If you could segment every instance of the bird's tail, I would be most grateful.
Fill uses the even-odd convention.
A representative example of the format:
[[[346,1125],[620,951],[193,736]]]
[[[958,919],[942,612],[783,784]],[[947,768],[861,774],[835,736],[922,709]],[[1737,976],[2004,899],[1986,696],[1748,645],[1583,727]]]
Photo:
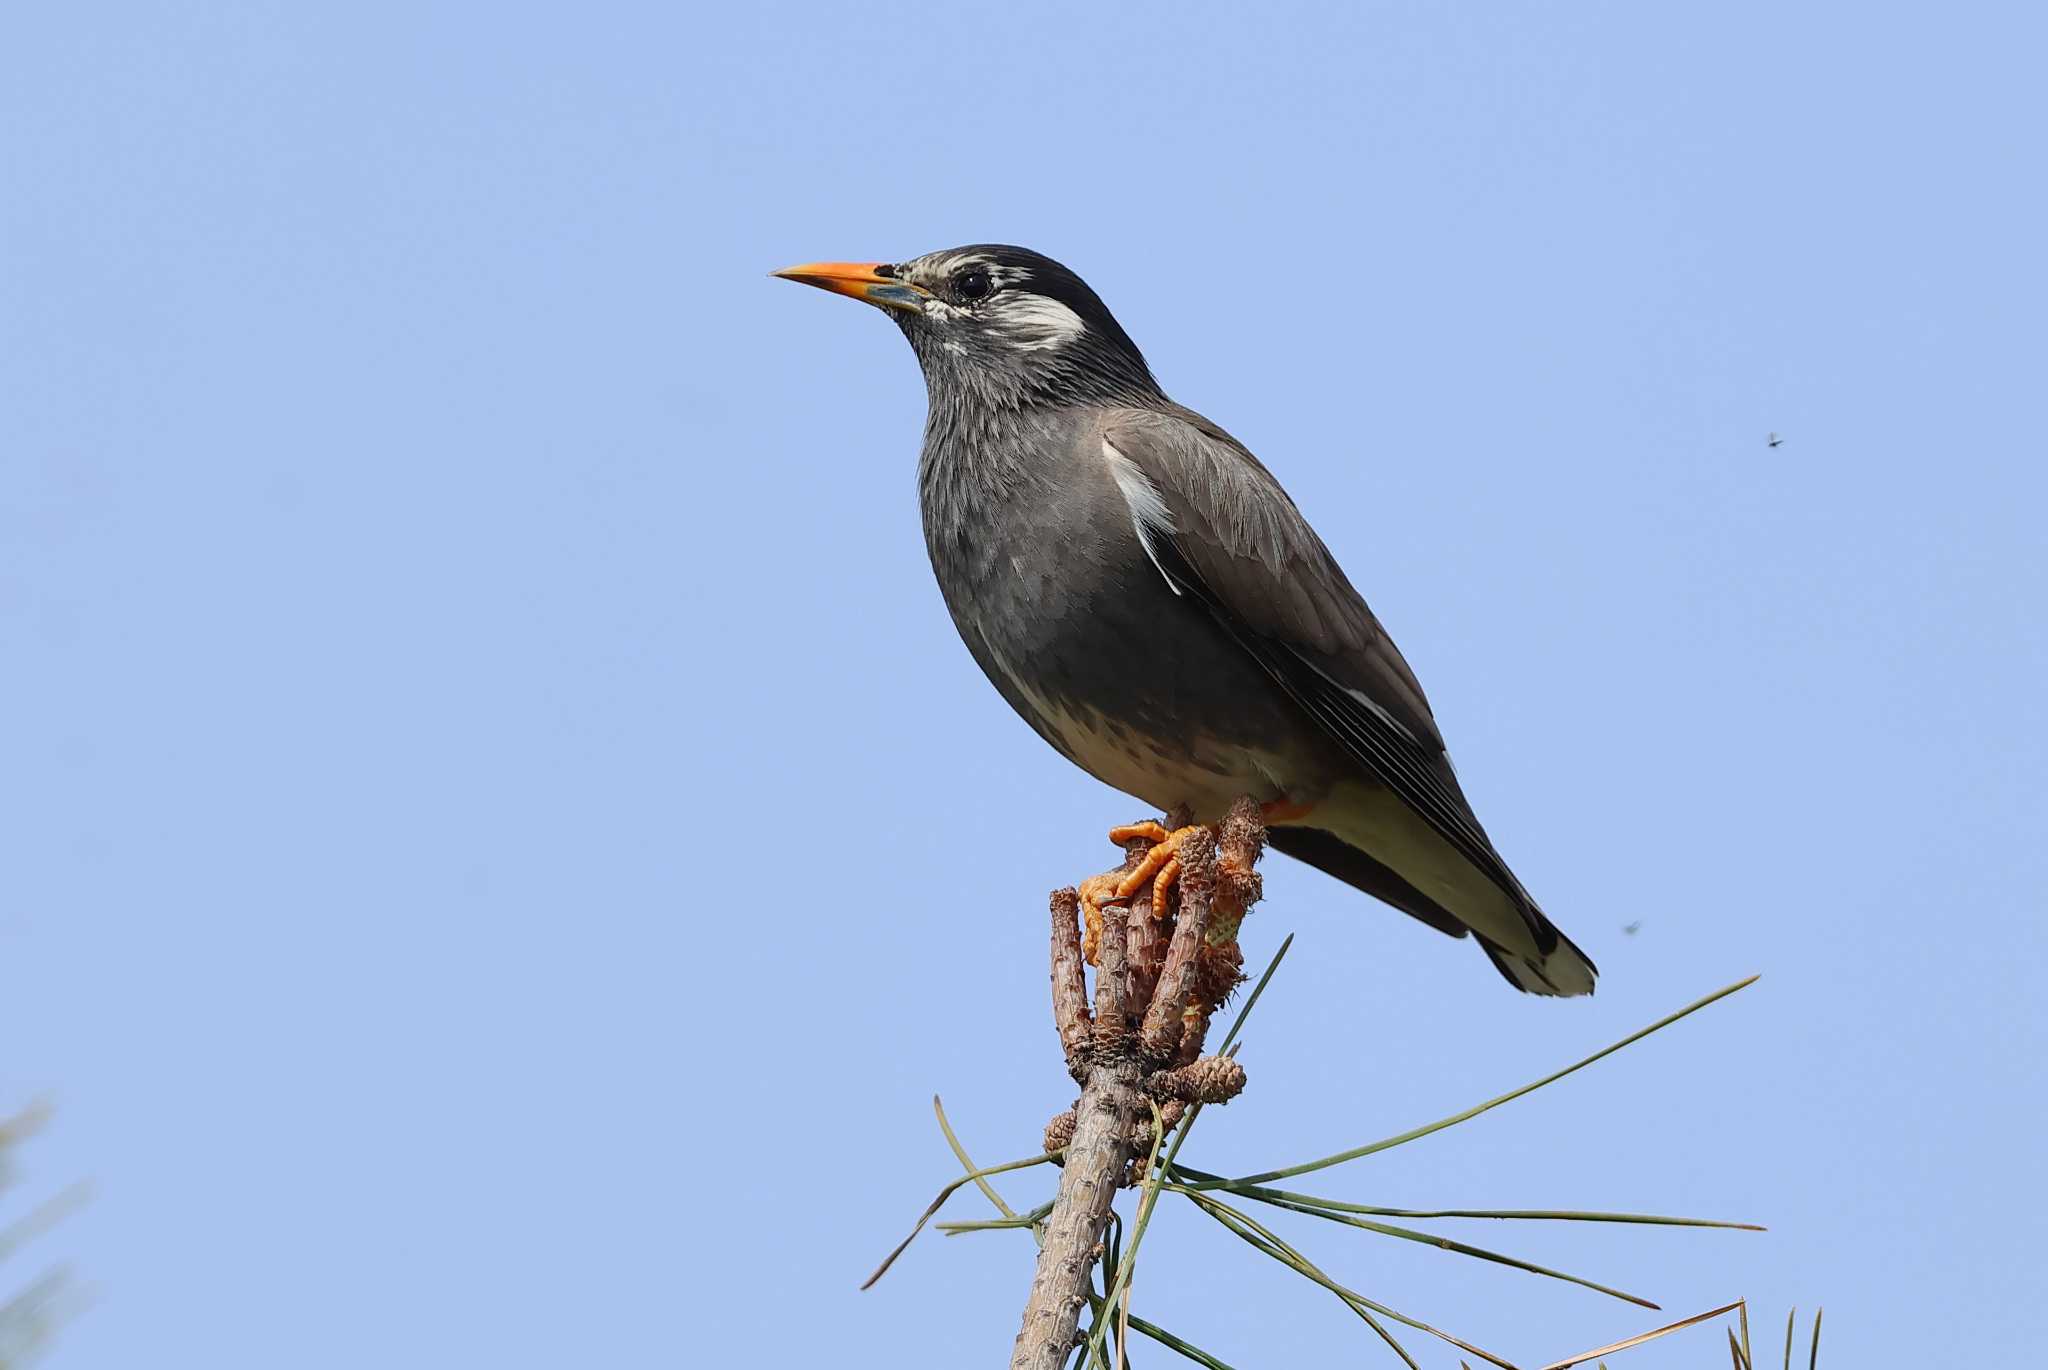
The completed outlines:
[[[1527,993],[1564,997],[1592,994],[1598,970],[1590,958],[1552,923],[1517,884],[1511,892],[1487,882],[1473,882],[1477,897],[1460,900],[1457,909],[1426,892],[1366,851],[1365,844],[1322,829],[1275,826],[1268,835],[1271,846],[1387,903],[1453,937],[1474,935],[1490,960],[1508,982]],[[1505,944],[1512,939],[1527,949],[1515,950]]]
[[[1534,919],[1556,937],[1556,945],[1549,951],[1532,958],[1507,950],[1480,936],[1477,940],[1498,971],[1517,988],[1533,994],[1566,997],[1592,994],[1598,970],[1589,957],[1540,913],[1532,911]]]

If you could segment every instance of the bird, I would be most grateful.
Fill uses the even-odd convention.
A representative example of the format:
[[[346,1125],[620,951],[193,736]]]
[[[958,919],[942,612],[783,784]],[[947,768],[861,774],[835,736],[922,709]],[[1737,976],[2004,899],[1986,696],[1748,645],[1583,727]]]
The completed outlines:
[[[1770,432],[1767,437],[1767,446],[1773,449],[1780,447],[1783,443],[1783,439],[1775,432]]]
[[[1418,677],[1277,478],[1221,426],[1168,398],[1137,346],[1089,284],[1055,260],[1022,247],[979,243],[892,262],[813,262],[772,274],[877,306],[906,336],[925,377],[929,405],[916,477],[924,537],[942,597],[964,644],[998,692],[1048,744],[1094,777],[1163,811],[1213,824],[1240,795],[1259,801],[1271,846],[1455,938],[1472,937],[1508,983],[1539,996],[1578,996],[1594,991],[1596,965],[1548,919],[1496,849],[1466,799]]]

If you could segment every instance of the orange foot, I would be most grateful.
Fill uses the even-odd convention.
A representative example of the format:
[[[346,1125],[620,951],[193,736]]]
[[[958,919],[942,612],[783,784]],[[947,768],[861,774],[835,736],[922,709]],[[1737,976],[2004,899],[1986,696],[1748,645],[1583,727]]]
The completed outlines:
[[[1180,872],[1177,850],[1191,834],[1204,830],[1196,825],[1169,831],[1158,823],[1149,821],[1110,829],[1109,840],[1119,845],[1143,838],[1155,844],[1130,872],[1112,871],[1083,880],[1077,890],[1085,921],[1082,953],[1089,964],[1095,964],[1099,952],[1103,905],[1128,899],[1141,890],[1149,880],[1153,883],[1152,909],[1154,917],[1164,917],[1167,895]]]

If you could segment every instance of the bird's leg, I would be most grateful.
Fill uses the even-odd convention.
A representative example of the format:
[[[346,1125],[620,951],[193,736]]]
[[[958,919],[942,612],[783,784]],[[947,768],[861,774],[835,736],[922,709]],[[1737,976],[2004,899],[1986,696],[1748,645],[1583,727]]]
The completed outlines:
[[[1076,888],[1085,929],[1081,948],[1088,965],[1098,963],[1105,906],[1126,901],[1143,889],[1148,881],[1153,882],[1152,914],[1156,919],[1167,916],[1165,898],[1178,876],[1180,868],[1176,853],[1189,835],[1206,830],[1199,826],[1183,826],[1170,830],[1158,822],[1148,821],[1111,828],[1108,840],[1128,847],[1144,841],[1153,845],[1141,855],[1128,860],[1124,868],[1087,878]]]
[[[1088,965],[1097,965],[1103,924],[1103,904],[1117,897],[1116,890],[1123,873],[1119,871],[1112,871],[1087,878],[1078,885],[1077,892],[1084,925],[1081,947],[1083,957]]]
[[[1181,873],[1182,863],[1177,855],[1173,855],[1163,862],[1154,876],[1151,898],[1151,915],[1155,920],[1166,918],[1168,909],[1168,897]]]
[[[1127,847],[1127,859],[1124,867],[1087,878],[1078,884],[1077,893],[1084,926],[1082,945],[1083,956],[1088,965],[1097,965],[1103,924],[1103,906],[1122,898],[1118,891],[1126,873],[1139,858],[1135,843],[1161,841],[1168,836],[1167,829],[1157,822],[1144,821],[1112,828],[1108,834],[1110,842]]]
[[[1179,873],[1180,867],[1177,854],[1181,846],[1189,837],[1207,830],[1199,824],[1179,828],[1169,833],[1161,830],[1153,846],[1139,863],[1123,877],[1116,890],[1116,898],[1129,898],[1140,890],[1148,880],[1154,882],[1152,908],[1154,917],[1164,917],[1166,912],[1164,897]]]

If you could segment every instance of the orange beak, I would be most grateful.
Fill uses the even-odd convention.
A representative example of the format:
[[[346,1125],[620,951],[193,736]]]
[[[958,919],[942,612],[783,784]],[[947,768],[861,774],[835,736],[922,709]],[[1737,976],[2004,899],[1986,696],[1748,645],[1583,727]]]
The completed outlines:
[[[774,272],[775,276],[796,281],[883,307],[914,313],[919,313],[930,294],[917,287],[885,273],[891,269],[883,263],[820,262],[795,266]]]

